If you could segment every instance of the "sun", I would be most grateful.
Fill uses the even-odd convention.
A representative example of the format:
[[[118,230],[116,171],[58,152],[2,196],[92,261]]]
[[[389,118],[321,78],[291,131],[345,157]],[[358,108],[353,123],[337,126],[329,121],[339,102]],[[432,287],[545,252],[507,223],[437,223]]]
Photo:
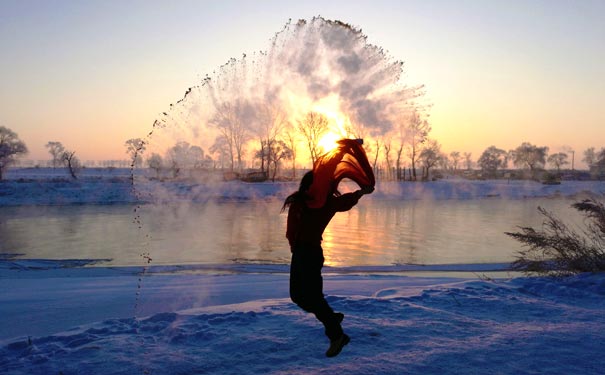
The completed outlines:
[[[313,110],[320,113],[326,117],[330,125],[328,129],[319,140],[318,145],[324,152],[328,152],[337,147],[337,141],[346,137],[347,132],[345,125],[347,118],[345,114],[338,110],[338,106],[337,103],[318,103],[313,108]]]
[[[336,148],[337,145],[337,141],[343,138],[340,134],[330,131],[329,131],[319,140],[318,145],[320,146],[324,153],[327,152],[331,151],[332,149]]]

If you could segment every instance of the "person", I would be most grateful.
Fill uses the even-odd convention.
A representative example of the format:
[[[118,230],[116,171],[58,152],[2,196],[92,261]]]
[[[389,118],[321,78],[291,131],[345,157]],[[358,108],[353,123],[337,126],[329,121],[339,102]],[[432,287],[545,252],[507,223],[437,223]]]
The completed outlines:
[[[349,336],[344,333],[341,324],[345,314],[334,312],[323,295],[323,281],[321,272],[324,262],[323,250],[321,246],[323,232],[336,212],[342,212],[347,211],[357,204],[360,197],[373,191],[374,187],[366,187],[351,193],[340,194],[335,188],[328,196],[324,205],[319,208],[309,208],[306,203],[312,198],[307,193],[313,182],[313,172],[309,171],[302,177],[298,191],[287,197],[282,208],[282,212],[288,209],[286,236],[290,245],[292,256],[290,271],[290,296],[293,302],[306,311],[314,314],[319,321],[324,325],[326,335],[331,342],[325,356],[332,357],[338,355],[342,349],[350,340]]]

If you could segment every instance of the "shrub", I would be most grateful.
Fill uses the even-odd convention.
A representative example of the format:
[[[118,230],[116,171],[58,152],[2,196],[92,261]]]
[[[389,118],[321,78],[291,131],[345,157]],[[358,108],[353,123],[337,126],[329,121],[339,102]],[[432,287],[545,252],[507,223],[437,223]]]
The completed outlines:
[[[584,223],[586,227],[577,232],[571,229],[550,212],[538,206],[539,212],[546,217],[541,230],[536,230],[530,227],[520,227],[520,232],[504,232],[523,244],[523,249],[518,252],[516,259],[512,264],[512,269],[528,273],[559,276],[585,272],[605,272],[605,205],[593,199],[586,199],[571,205],[585,217]]]

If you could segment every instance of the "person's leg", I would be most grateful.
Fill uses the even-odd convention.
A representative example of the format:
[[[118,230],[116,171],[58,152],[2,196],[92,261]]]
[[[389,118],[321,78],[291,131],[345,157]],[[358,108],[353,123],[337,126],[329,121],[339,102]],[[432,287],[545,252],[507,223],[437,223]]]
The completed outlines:
[[[314,314],[319,321],[321,321],[325,328],[325,334],[331,340],[341,337],[343,333],[340,323],[342,315],[335,314],[325,299],[323,293],[323,280],[321,274],[324,259],[321,248],[304,248],[294,252],[292,259],[290,274],[290,295],[292,300],[300,307],[304,310]]]

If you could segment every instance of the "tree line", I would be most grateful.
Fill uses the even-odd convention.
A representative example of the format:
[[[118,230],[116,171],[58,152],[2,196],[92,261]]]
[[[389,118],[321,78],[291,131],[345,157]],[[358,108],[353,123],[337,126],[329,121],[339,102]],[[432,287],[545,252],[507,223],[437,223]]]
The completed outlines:
[[[147,142],[140,138],[129,139],[125,142],[126,152],[135,168],[146,166],[155,171],[156,177],[166,173],[175,178],[183,176],[186,171],[199,170],[216,170],[231,172],[243,172],[246,165],[248,170],[256,170],[266,177],[274,180],[279,173],[295,177],[301,149],[306,148],[310,158],[310,166],[324,150],[320,147],[320,140],[331,128],[328,118],[321,113],[311,112],[293,125],[279,111],[273,112],[267,110],[263,127],[257,127],[254,131],[241,125],[233,126],[234,120],[224,114],[214,119],[213,124],[219,128],[219,135],[206,152],[199,146],[181,140],[161,154],[155,152],[144,158]],[[495,178],[511,164],[524,173],[526,178],[536,178],[538,173],[549,167],[558,173],[569,164],[574,171],[575,153],[571,150],[571,161],[568,153],[560,152],[549,154],[549,148],[524,142],[517,148],[507,151],[494,146],[489,147],[474,161],[471,153],[455,151],[448,154],[441,151],[441,144],[428,136],[432,127],[419,113],[414,112],[402,120],[400,125],[386,136],[377,137],[368,136],[364,146],[378,178],[385,180],[427,180],[433,170],[449,173],[457,173],[479,169],[485,178]],[[7,168],[27,153],[27,147],[12,130],[0,125],[0,180]],[[50,164],[54,167],[65,167],[74,180],[83,166],[75,152],[57,141],[50,141],[45,145],[51,157]],[[593,174],[599,177],[605,177],[605,148],[598,149],[591,147],[584,151],[582,160]],[[349,138],[364,138],[364,129],[350,126],[345,130]],[[246,154],[251,155],[251,160],[245,161]],[[251,152],[246,153],[244,146],[249,147]]]

